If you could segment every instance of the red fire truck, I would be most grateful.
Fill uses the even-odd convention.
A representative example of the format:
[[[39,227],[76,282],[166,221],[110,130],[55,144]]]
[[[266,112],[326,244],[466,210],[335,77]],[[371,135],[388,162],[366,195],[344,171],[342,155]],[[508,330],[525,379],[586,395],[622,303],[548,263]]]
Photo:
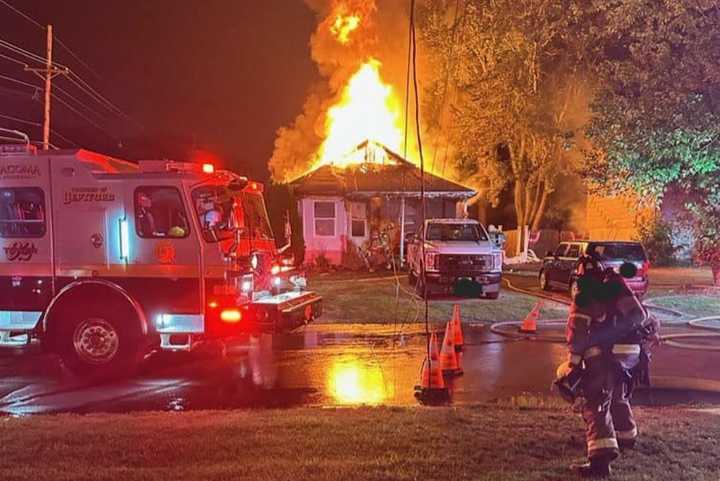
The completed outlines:
[[[81,375],[101,376],[129,369],[153,349],[187,350],[207,339],[225,339],[245,333],[287,331],[306,324],[321,314],[322,298],[306,289],[305,278],[291,266],[291,258],[278,252],[267,217],[261,184],[213,166],[162,160],[130,162],[83,150],[38,151],[28,144],[0,145],[0,346],[18,346],[37,338],[47,350],[57,353],[66,367]]]

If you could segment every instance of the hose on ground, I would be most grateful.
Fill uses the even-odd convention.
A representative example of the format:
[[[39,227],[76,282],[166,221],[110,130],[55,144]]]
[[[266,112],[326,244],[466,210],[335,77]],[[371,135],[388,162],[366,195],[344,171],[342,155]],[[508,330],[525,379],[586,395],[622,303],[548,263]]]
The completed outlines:
[[[720,321],[720,316],[709,316],[693,319],[687,322],[688,327],[708,331],[719,331],[715,332],[682,333],[665,335],[660,339],[665,345],[677,348],[702,351],[720,351],[720,345],[685,342],[681,339],[720,340],[720,326],[706,325],[707,322]],[[515,321],[505,321],[490,325],[491,332],[499,335],[516,339],[522,339],[534,341],[565,343],[565,336],[520,332],[519,328],[523,323]],[[571,304],[569,300],[555,297],[549,294],[539,293],[516,287],[507,278],[503,278],[510,290],[535,297],[567,305]],[[646,302],[644,306],[649,309],[667,313],[677,317],[688,317],[684,312]],[[546,326],[566,325],[566,321],[559,320],[537,321],[537,327]],[[515,328],[508,331],[508,327]]]

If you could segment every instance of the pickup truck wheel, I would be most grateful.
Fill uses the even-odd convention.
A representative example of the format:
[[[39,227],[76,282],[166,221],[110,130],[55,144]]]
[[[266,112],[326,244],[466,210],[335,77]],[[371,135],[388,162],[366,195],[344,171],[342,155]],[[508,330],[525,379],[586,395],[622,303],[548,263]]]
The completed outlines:
[[[542,290],[546,291],[550,291],[552,289],[551,288],[548,282],[545,271],[541,271],[539,277],[539,283]]]
[[[133,313],[127,307],[111,302],[103,306],[96,302],[66,308],[62,313],[57,328],[57,350],[63,365],[76,375],[99,380],[129,375],[133,373],[145,353],[143,349],[144,343]]]

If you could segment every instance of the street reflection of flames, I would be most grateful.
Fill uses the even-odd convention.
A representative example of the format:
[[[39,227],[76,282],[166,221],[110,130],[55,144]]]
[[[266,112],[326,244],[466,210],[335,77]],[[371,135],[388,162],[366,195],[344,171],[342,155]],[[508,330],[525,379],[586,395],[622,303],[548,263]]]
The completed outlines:
[[[355,404],[376,405],[381,403],[393,395],[391,386],[386,385],[382,371],[379,366],[366,364],[359,360],[351,358],[339,360],[333,365],[328,374],[328,387],[330,394],[339,404]]]

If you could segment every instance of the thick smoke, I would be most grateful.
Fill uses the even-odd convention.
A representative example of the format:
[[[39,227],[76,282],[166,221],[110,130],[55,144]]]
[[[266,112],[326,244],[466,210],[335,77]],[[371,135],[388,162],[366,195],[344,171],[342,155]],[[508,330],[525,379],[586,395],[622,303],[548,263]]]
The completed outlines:
[[[287,182],[306,172],[314,163],[325,134],[325,115],[329,107],[333,105],[350,77],[371,57],[380,61],[383,80],[392,86],[396,96],[404,102],[406,77],[408,33],[408,2],[400,0],[304,0],[316,12],[319,24],[310,41],[312,58],[317,64],[323,80],[311,88],[303,109],[291,126],[283,127],[278,130],[274,151],[269,166],[274,182]],[[348,34],[348,42],[343,44],[332,31],[338,16],[357,15],[360,19],[357,28]]]

